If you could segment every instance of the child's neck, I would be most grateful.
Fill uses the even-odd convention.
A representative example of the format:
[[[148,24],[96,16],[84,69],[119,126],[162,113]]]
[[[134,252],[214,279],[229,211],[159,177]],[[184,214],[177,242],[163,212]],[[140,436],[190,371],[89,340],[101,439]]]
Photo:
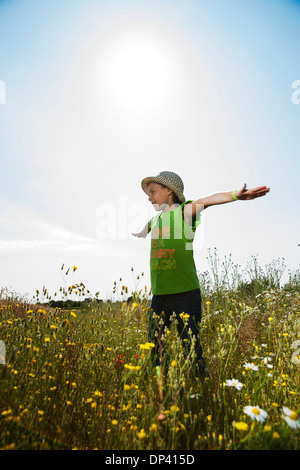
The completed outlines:
[[[179,205],[178,203],[174,203],[173,200],[169,206],[169,204],[165,204],[162,210],[163,213],[171,211],[176,209]]]

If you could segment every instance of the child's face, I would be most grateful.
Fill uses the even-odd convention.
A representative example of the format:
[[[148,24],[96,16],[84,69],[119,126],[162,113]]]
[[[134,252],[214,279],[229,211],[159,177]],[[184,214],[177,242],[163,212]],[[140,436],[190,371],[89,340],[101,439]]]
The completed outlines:
[[[172,205],[173,201],[173,195],[172,197],[173,191],[168,188],[164,187],[158,183],[152,182],[151,181],[148,185],[149,197],[148,199],[151,203],[155,209],[156,211],[163,210],[168,206]]]

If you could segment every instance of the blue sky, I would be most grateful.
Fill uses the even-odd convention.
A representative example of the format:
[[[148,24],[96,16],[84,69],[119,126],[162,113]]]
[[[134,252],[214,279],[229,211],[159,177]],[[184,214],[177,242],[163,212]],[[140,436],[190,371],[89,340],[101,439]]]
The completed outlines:
[[[79,266],[71,282],[82,282],[104,297],[110,294],[114,281],[122,277],[129,287],[133,286],[131,267],[138,273],[145,272],[144,282],[149,283],[149,240],[134,240],[130,233],[137,230],[154,214],[140,186],[141,178],[167,170],[178,172],[184,181],[186,198],[193,199],[215,192],[247,186],[270,185],[271,193],[263,199],[212,208],[205,212],[195,242],[195,261],[200,272],[207,269],[207,249],[217,247],[220,257],[232,253],[233,261],[244,266],[254,254],[263,265],[283,256],[289,269],[299,269],[300,242],[298,181],[300,168],[299,145],[300,104],[293,97],[300,98],[292,84],[300,79],[300,42],[299,38],[300,2],[284,0],[170,1],[103,1],[81,0],[63,1],[0,1],[0,81],[5,87],[5,101],[0,97],[0,285],[30,295],[45,284],[52,293],[62,284],[60,269],[62,264]]]

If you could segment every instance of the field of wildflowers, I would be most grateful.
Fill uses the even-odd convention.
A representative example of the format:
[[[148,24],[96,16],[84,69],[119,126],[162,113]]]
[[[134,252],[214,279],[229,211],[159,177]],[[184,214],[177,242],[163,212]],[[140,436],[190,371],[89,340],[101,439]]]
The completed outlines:
[[[49,306],[49,296],[45,289],[48,305],[39,297],[30,303],[3,289],[0,298],[0,339],[5,347],[0,358],[0,449],[39,449],[168,450],[237,450],[300,449],[300,272],[290,273],[288,282],[280,286],[280,280],[284,267],[282,261],[274,261],[262,271],[254,258],[247,268],[247,280],[232,263],[230,257],[220,264],[215,253],[209,257],[211,272],[199,274],[203,305],[201,329],[201,340],[208,367],[205,378],[197,376],[193,362],[193,350],[187,355],[177,332],[175,320],[169,330],[163,332],[167,352],[159,369],[154,366],[151,355],[153,344],[148,342],[147,331],[151,293],[146,286],[131,293],[121,280],[112,289],[119,294],[119,301],[98,301],[95,297],[75,308],[54,308]],[[66,284],[63,295],[82,299],[87,296],[84,284],[70,286]],[[143,281],[140,275],[137,286]]]

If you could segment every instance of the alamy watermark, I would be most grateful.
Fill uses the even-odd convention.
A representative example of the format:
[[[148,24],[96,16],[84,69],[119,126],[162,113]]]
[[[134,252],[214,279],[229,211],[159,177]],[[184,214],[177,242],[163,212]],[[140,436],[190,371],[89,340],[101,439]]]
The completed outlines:
[[[6,363],[6,351],[5,344],[4,342],[0,340],[0,364],[5,365]]]
[[[157,207],[156,213],[153,213],[153,207],[148,203],[130,203],[126,196],[120,196],[116,203],[103,203],[98,206],[96,212],[96,217],[99,218],[96,228],[96,234],[98,239],[105,240],[127,239],[134,237],[146,238],[147,235],[153,239],[181,239],[192,240],[194,235],[190,225],[183,222],[182,211],[174,210],[164,212],[163,221],[158,218],[152,227],[151,234],[148,225],[151,219],[157,214],[162,213],[163,206]],[[204,206],[199,204],[197,209],[200,213],[203,210]],[[177,209],[180,205],[176,204],[173,209]],[[190,244],[186,249],[192,249]],[[203,232],[203,225],[200,230]]]
[[[294,80],[292,83],[291,88],[294,89],[296,90],[292,93],[291,98],[293,104],[300,104],[300,80]]]
[[[6,85],[4,81],[2,80],[0,80],[0,104],[6,104]]]
[[[143,227],[150,218],[153,217],[145,204],[133,203],[135,204],[129,204],[126,196],[120,196],[116,204],[110,203],[103,203],[98,206],[96,212],[96,217],[99,218],[96,229],[96,234],[99,239],[127,239],[131,237],[131,234],[140,232]]]

